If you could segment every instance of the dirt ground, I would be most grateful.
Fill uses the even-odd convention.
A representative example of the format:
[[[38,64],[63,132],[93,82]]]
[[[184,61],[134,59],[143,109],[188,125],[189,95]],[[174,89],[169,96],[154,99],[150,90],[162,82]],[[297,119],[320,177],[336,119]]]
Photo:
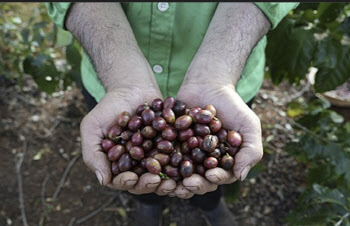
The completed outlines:
[[[22,180],[24,207],[29,225],[50,225],[54,226],[79,225],[133,225],[135,204],[131,196],[126,192],[113,191],[105,187],[101,187],[95,177],[85,166],[81,157],[80,146],[79,123],[86,113],[83,98],[78,88],[74,87],[64,92],[58,92],[52,96],[48,96],[39,91],[31,79],[27,77],[22,92],[14,81],[0,77],[0,179],[0,225],[22,225],[19,197],[18,181]],[[285,142],[293,138],[293,130],[286,118],[286,103],[299,91],[295,88],[284,85],[278,87],[272,86],[269,82],[265,82],[253,105],[253,109],[261,118],[264,132],[263,136],[266,143],[264,159],[250,174],[249,178],[241,183],[225,187],[226,196],[230,209],[241,225],[283,225],[282,220],[293,207],[297,196],[303,191],[304,183],[304,166],[299,164],[283,150]],[[200,211],[188,205],[188,201],[181,200],[174,198],[168,198],[163,210],[163,219],[164,225],[207,225]],[[19,165],[22,157],[24,162]]]

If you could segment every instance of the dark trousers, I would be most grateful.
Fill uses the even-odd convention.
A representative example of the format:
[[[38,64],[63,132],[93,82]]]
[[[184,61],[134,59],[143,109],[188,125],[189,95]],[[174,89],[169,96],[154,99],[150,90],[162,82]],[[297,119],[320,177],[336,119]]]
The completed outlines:
[[[222,196],[223,192],[222,186],[218,186],[218,189],[212,192],[207,193],[203,195],[194,195],[190,200],[190,204],[192,205],[200,208],[206,210],[214,209],[218,204]],[[160,204],[164,201],[165,197],[163,196],[159,196],[153,193],[149,194],[139,195],[134,195],[135,199],[147,204]],[[84,96],[87,105],[88,111],[91,111],[97,104],[96,100],[91,96],[85,88],[84,87],[82,92]],[[250,108],[252,105],[254,98],[248,102],[247,104]]]

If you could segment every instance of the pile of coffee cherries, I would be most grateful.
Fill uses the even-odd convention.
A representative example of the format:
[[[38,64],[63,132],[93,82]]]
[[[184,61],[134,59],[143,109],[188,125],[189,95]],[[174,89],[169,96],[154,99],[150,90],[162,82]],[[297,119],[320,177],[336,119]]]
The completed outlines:
[[[109,129],[107,138],[102,141],[102,148],[111,162],[111,171],[115,176],[122,172],[131,171],[135,173],[139,176],[147,172],[160,175],[162,179],[172,178],[176,181],[180,181],[184,178],[189,177],[194,173],[204,176],[207,169],[211,169],[218,166],[226,170],[231,170],[234,165],[234,156],[239,151],[239,147],[242,142],[242,136],[237,132],[224,129],[221,120],[216,117],[216,110],[214,106],[208,105],[203,108],[198,107],[188,108],[183,102],[172,97],[168,97],[163,101],[160,99],[154,99],[151,105],[145,104],[139,106],[136,111],[136,115],[131,116],[129,112],[122,112],[116,119],[116,124]]]

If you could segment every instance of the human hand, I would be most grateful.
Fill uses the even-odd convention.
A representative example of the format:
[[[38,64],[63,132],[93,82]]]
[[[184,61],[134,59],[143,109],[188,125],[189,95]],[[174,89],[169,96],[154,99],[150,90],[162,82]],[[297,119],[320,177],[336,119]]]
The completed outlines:
[[[260,121],[258,117],[243,101],[240,96],[236,93],[234,85],[229,83],[221,83],[217,81],[213,82],[193,82],[190,80],[185,80],[178,93],[178,99],[182,100],[189,107],[199,106],[202,107],[209,104],[214,105],[217,111],[217,116],[222,122],[225,129],[238,131],[242,135],[243,141],[241,145],[240,150],[235,157],[235,164],[232,171],[228,171],[218,167],[208,170],[205,175],[205,178],[195,173],[190,177],[184,179],[178,186],[170,196],[176,195],[181,198],[188,198],[195,194],[204,194],[216,190],[218,185],[232,183],[238,179],[244,181],[249,171],[255,164],[261,160],[263,153]]]
[[[82,142],[82,147],[83,159],[85,163],[95,174],[101,185],[104,185],[116,190],[127,190],[131,193],[136,194],[142,194],[155,192],[160,195],[166,195],[175,189],[176,185],[175,181],[171,180],[161,181],[161,179],[158,175],[147,173],[139,177],[134,173],[130,171],[124,172],[112,179],[111,164],[106,155],[102,150],[101,145],[102,141],[107,135],[108,129],[115,124],[116,117],[123,111],[127,111],[131,114],[134,114],[135,109],[146,101],[150,103],[156,98],[163,98],[159,90],[148,87],[138,87],[136,85],[126,88],[119,88],[108,92],[92,111],[87,114],[82,121],[80,126]]]

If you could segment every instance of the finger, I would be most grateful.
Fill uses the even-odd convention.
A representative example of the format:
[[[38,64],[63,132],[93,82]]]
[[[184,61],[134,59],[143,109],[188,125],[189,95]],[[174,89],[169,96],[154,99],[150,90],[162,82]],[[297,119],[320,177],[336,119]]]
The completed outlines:
[[[161,196],[168,195],[169,193],[174,191],[176,187],[176,182],[172,179],[165,179],[167,180],[162,180],[162,181],[158,187],[157,188],[155,192],[156,194]]]
[[[134,173],[129,171],[121,173],[119,175],[115,177],[111,183],[107,184],[108,187],[115,190],[127,190],[132,188],[133,187],[134,187],[138,180],[138,176]]]
[[[161,181],[161,179],[158,175],[149,173],[145,173],[139,177],[139,179],[135,186],[133,188],[129,189],[129,192],[133,194],[142,194],[151,193],[155,191],[159,185]]]
[[[210,182],[205,178],[197,174],[193,174],[193,175],[183,180],[183,184],[185,187],[186,188],[196,194],[204,194],[208,192],[214,191],[216,190],[218,185],[214,184]]]
[[[188,199],[190,198],[195,194],[186,188],[184,186],[180,181],[177,185],[176,190],[175,188],[174,192],[169,193],[169,197],[170,196],[174,195],[182,199]]]
[[[262,159],[263,153],[263,149],[261,140],[261,136],[256,136],[256,134],[245,133],[243,137],[243,142],[239,151],[236,155],[235,158],[235,164],[233,169],[235,177],[242,181],[246,178],[251,168]]]
[[[89,169],[95,173],[97,178],[101,185],[106,185],[110,183],[112,176],[110,168],[110,162],[106,154],[102,152],[101,143],[103,138],[103,134],[101,130],[94,120],[91,119],[91,116],[87,115],[83,120],[80,127],[82,148],[83,160]],[[92,134],[91,131],[95,131]]]
[[[219,185],[232,183],[237,180],[234,176],[233,171],[231,170],[228,171],[218,167],[215,168],[211,169],[210,169],[206,171],[205,176],[210,182]]]

